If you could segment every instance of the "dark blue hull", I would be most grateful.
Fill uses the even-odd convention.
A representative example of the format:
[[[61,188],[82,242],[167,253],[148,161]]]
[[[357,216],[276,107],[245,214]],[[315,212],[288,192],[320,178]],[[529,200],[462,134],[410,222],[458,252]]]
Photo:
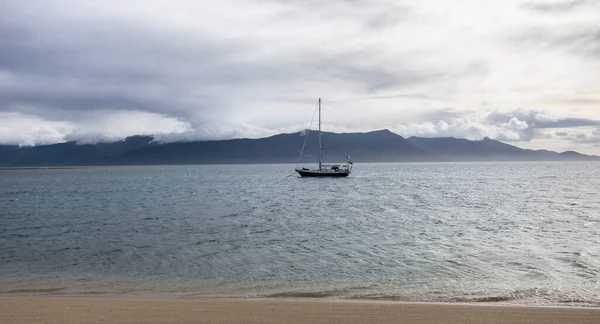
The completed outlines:
[[[347,177],[350,173],[350,172],[346,170],[334,171],[328,171],[308,170],[299,169],[295,170],[300,174],[301,177]]]

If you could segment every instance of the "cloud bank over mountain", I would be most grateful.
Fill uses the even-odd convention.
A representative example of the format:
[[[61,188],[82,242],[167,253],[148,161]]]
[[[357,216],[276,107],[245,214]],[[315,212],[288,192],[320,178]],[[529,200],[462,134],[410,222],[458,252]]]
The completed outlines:
[[[524,147],[543,147],[561,151],[571,149],[599,155],[600,93],[600,1],[518,1],[484,2],[472,0],[459,2],[426,1],[305,1],[257,0],[209,2],[184,0],[111,3],[102,0],[4,2],[0,7],[4,14],[0,24],[0,143],[34,145],[76,140],[86,143],[116,140],[132,135],[159,135],[171,139],[220,139],[244,137],[255,138],[307,128],[318,97],[324,98],[323,127],[331,131],[364,131],[387,128],[404,136],[451,136],[470,139],[489,137]]]

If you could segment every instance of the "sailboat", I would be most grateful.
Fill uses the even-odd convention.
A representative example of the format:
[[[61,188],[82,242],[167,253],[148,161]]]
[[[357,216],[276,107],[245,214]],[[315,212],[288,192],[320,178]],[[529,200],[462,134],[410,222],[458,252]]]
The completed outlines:
[[[318,169],[312,169],[303,167],[301,168],[298,167],[294,170],[302,177],[347,177],[351,172],[353,163],[350,160],[349,155],[347,158],[346,164],[340,165],[327,165],[322,163],[322,154],[323,150],[321,134],[321,98],[319,98],[318,101],[319,120],[318,127],[318,143],[319,147],[318,164]],[[300,156],[301,158],[302,152]]]

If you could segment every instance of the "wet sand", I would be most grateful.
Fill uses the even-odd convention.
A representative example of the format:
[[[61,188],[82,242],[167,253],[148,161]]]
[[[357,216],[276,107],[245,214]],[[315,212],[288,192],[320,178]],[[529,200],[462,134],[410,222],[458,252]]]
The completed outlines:
[[[201,299],[197,300],[181,299],[86,298],[30,297],[1,297],[0,302],[0,323],[65,323],[259,323],[357,323],[462,323],[466,324],[475,323],[527,323],[531,324],[562,323],[600,323],[600,308],[556,307],[528,307],[489,305],[412,303],[332,300],[253,299]]]

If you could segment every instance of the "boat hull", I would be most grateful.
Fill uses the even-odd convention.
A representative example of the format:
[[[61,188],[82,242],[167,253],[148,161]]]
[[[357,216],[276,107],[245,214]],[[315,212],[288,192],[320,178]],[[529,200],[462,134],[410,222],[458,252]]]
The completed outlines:
[[[329,171],[307,170],[303,170],[299,169],[295,171],[297,171],[301,177],[347,177],[350,173],[351,172],[345,170],[341,171]]]

